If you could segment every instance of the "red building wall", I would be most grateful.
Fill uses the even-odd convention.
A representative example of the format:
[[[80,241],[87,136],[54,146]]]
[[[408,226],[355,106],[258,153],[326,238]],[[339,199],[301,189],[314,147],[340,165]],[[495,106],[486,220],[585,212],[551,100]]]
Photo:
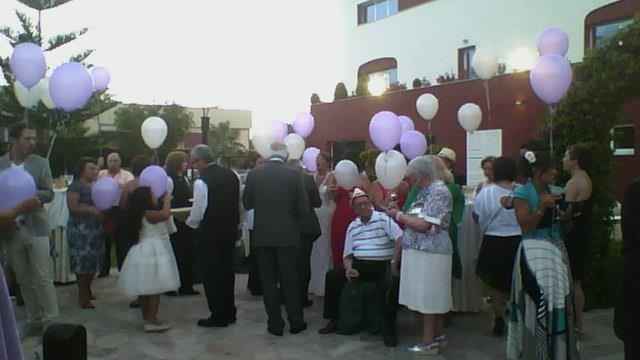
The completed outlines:
[[[522,145],[537,137],[542,126],[547,107],[535,95],[530,87],[528,72],[494,77],[489,82],[491,105],[491,113],[489,117],[483,81],[479,80],[463,81],[425,88],[394,92],[380,97],[360,97],[313,105],[311,109],[316,121],[315,130],[307,141],[309,146],[315,146],[328,152],[333,141],[367,141],[371,145],[368,133],[368,124],[373,115],[379,111],[388,110],[400,115],[406,115],[413,119],[417,130],[427,133],[427,123],[418,116],[415,105],[417,98],[424,93],[433,93],[439,100],[439,111],[432,123],[431,130],[437,144],[449,147],[455,150],[457,155],[456,173],[466,174],[466,133],[459,125],[457,119],[457,111],[464,103],[472,102],[479,105],[483,112],[483,121],[480,129],[503,129],[503,154],[507,156],[517,156]],[[625,186],[632,178],[640,176],[640,167],[637,148],[635,156],[616,158],[616,194],[620,197]],[[636,125],[636,138],[640,137],[640,100],[628,105],[626,110],[632,115]],[[640,143],[638,138],[636,144]]]

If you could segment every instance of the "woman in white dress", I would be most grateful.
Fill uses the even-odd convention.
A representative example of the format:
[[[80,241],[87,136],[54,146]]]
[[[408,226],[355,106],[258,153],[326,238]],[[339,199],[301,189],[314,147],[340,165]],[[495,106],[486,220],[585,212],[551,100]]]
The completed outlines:
[[[320,196],[322,200],[322,206],[316,210],[322,233],[320,237],[314,242],[311,260],[311,279],[309,285],[309,292],[318,296],[324,296],[325,284],[325,276],[331,267],[331,223],[335,205],[332,194],[332,190],[335,186],[335,180],[333,175],[330,171],[331,158],[326,154],[322,153],[317,156],[317,172],[315,179],[319,189]]]
[[[138,241],[130,249],[124,262],[118,284],[128,297],[138,296],[142,305],[142,311],[145,332],[162,332],[171,328],[168,323],[158,320],[157,316],[159,308],[160,294],[178,289],[180,285],[179,275],[175,256],[170,242],[169,231],[167,222],[171,217],[171,195],[165,195],[161,209],[157,210],[158,202],[152,194],[150,187],[139,187],[132,193],[128,215],[132,225],[128,228],[131,232],[130,238]]]

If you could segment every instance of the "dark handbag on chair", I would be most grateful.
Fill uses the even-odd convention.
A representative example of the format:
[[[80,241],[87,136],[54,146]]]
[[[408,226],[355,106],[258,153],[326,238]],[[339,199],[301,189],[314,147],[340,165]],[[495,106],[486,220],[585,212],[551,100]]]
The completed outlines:
[[[43,354],[44,360],[87,360],[87,334],[86,329],[83,325],[65,324],[54,324],[48,327],[43,337]]]

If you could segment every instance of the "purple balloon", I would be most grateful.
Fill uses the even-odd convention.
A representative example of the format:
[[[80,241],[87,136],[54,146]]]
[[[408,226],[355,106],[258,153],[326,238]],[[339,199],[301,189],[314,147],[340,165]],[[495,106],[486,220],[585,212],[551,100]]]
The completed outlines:
[[[161,167],[156,165],[152,165],[144,169],[140,176],[139,181],[140,186],[147,186],[151,188],[152,193],[156,198],[160,198],[167,192],[168,188],[168,177],[166,171]]]
[[[28,89],[33,88],[45,76],[47,68],[46,65],[46,61],[41,47],[32,43],[21,43],[14,48],[10,61],[10,67],[17,80]]]
[[[303,138],[307,138],[313,131],[315,125],[315,121],[313,116],[309,113],[299,113],[296,118],[293,124],[293,128],[295,132]]]
[[[425,154],[428,146],[426,138],[423,134],[419,132],[414,130],[410,130],[403,134],[400,141],[400,144],[402,152],[407,158],[411,160],[417,157]]]
[[[303,159],[303,163],[306,169],[311,172],[317,172],[317,158],[320,153],[320,149],[313,147],[309,147],[304,151],[302,159]]]
[[[94,67],[92,70],[91,75],[93,79],[94,85],[94,91],[101,91],[106,90],[110,82],[110,75],[107,69],[103,67]]]
[[[100,179],[92,186],[91,191],[92,200],[96,208],[102,211],[110,209],[115,205],[117,201],[120,196],[120,188],[117,182],[113,178],[109,177],[104,177]]]
[[[11,210],[24,201],[36,196],[36,187],[34,179],[29,173],[22,169],[17,167],[12,167],[0,172],[0,210]]]
[[[537,43],[538,51],[541,56],[549,55],[553,55],[566,56],[569,48],[569,38],[566,32],[558,28],[552,27],[546,29],[542,32],[538,38]]]
[[[397,115],[389,111],[382,111],[373,116],[369,126],[369,131],[372,142],[380,151],[387,151],[393,149],[400,141],[402,134],[402,127]]]
[[[288,125],[285,123],[280,121],[276,121],[273,123],[272,132],[274,139],[274,141],[280,142],[284,142],[285,137],[288,135]]]
[[[399,119],[401,123],[402,131],[403,134],[407,132],[408,131],[415,130],[415,126],[413,120],[407,116],[398,116]]]
[[[89,73],[82,64],[75,62],[70,62],[62,65],[55,69],[50,79],[50,85],[49,89],[51,98],[57,107],[69,112],[83,108],[87,104],[93,93],[93,79]]]
[[[573,74],[571,64],[564,57],[557,55],[546,55],[539,58],[538,62],[530,72],[530,82],[534,91],[539,98],[547,104],[557,104],[566,94],[571,85],[573,78]]]

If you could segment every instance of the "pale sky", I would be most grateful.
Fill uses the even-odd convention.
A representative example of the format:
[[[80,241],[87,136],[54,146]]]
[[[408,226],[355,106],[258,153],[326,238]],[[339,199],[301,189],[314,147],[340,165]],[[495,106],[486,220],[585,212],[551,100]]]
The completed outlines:
[[[336,83],[344,80],[344,49],[340,0],[178,0],[76,0],[43,13],[43,30],[45,37],[88,27],[90,31],[80,39],[47,55],[47,62],[51,69],[82,49],[91,48],[97,50],[87,61],[108,68],[112,77],[110,92],[121,102],[158,103],[173,102],[192,107],[215,106],[230,109],[245,109],[253,111],[254,127],[272,120],[286,120],[294,117],[296,113],[309,110],[309,100],[312,93],[317,91],[323,100],[331,100]],[[19,27],[14,10],[19,9],[37,19],[37,13],[14,0],[2,0],[0,6],[0,24]],[[7,57],[11,51],[5,39],[0,36],[0,55]]]

